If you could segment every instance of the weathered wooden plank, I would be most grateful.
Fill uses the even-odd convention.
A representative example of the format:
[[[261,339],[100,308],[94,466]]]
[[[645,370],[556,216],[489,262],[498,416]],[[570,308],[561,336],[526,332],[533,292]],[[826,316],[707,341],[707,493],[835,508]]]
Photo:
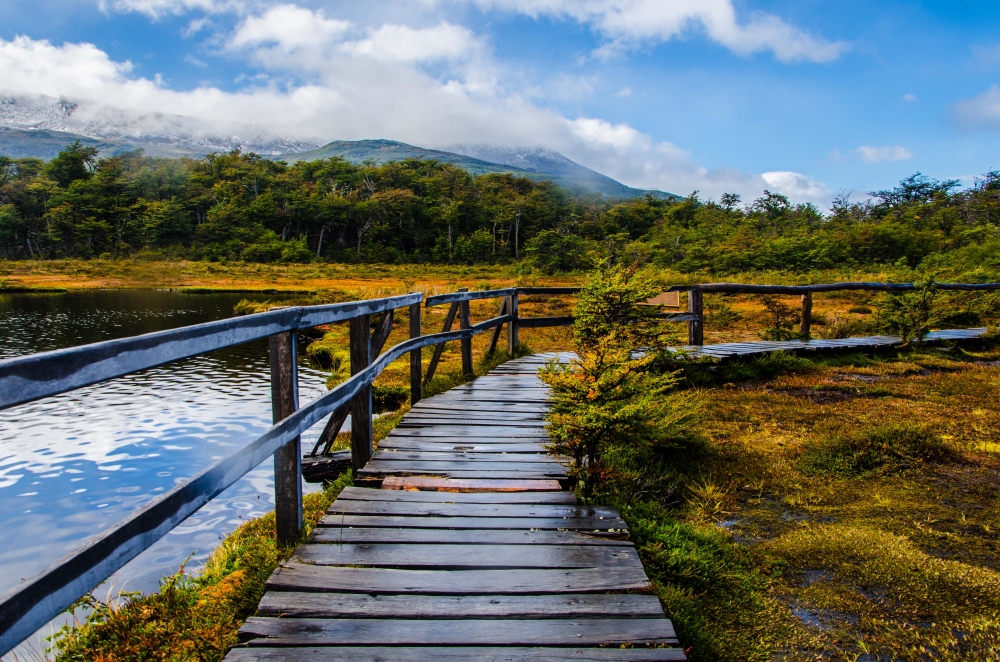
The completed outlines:
[[[452,645],[569,646],[592,645],[671,645],[677,643],[676,634],[667,619],[616,619],[612,618],[532,620],[528,619],[495,620],[491,619],[419,620],[389,619],[286,619],[250,617],[239,631],[241,640],[268,645]]]
[[[365,473],[380,473],[405,471],[411,473],[434,472],[434,473],[456,471],[475,470],[480,468],[466,461],[406,461],[394,462],[375,457],[365,467]],[[492,462],[489,467],[480,469],[508,473],[516,473],[520,472],[565,475],[567,470],[556,461],[524,463],[509,460],[505,461]]]
[[[450,517],[389,516],[338,515],[327,515],[320,521],[320,526],[338,527],[391,528],[487,529],[516,529],[606,531],[625,531],[627,527],[621,518],[594,518],[590,517],[572,518],[533,518]]]
[[[541,518],[582,517],[618,519],[618,513],[616,509],[604,506],[546,504],[474,503],[434,503],[407,501],[369,501],[338,499],[327,511],[329,515],[352,514],[451,517],[477,517],[520,518],[537,517]]]
[[[289,662],[293,661],[310,662],[328,661],[333,662],[426,662],[430,660],[446,662],[476,660],[480,662],[511,662],[525,660],[536,662],[620,662],[681,661],[687,659],[679,648],[636,648],[632,649],[567,647],[548,648],[536,647],[385,647],[381,646],[363,647],[299,647],[266,648],[258,645],[251,648],[235,648],[225,657],[226,662]]]
[[[344,489],[338,496],[338,500],[443,503],[469,503],[548,504],[574,505],[578,502],[573,492],[545,492],[531,493],[509,492],[455,493],[395,490],[377,490],[351,486]]]
[[[380,450],[408,451],[417,452],[460,452],[468,454],[530,454],[547,452],[543,443],[476,443],[472,444],[453,441],[446,441],[442,443],[415,441],[411,438],[397,438],[383,440],[379,446]]]
[[[416,543],[439,544],[525,544],[592,545],[630,545],[624,533],[599,535],[585,532],[564,530],[548,530],[464,529],[359,528],[318,527],[310,539],[316,543]]]
[[[530,453],[516,453],[502,452],[498,449],[492,453],[433,452],[425,451],[411,451],[387,449],[380,448],[374,459],[383,462],[463,462],[467,464],[483,462],[510,462],[544,464],[549,465],[553,464],[553,457],[549,455],[541,447]]]
[[[444,619],[587,618],[605,616],[617,618],[661,618],[663,613],[659,600],[653,595],[625,594],[510,596],[432,596],[410,595],[372,596],[364,594],[340,594],[272,591],[266,593],[260,604],[258,616],[269,617],[312,618],[347,618]]]
[[[387,476],[381,483],[381,490],[410,491],[408,490],[434,491],[450,493],[497,492],[529,492],[533,493],[556,492],[563,490],[558,480],[550,479],[499,479],[495,478],[477,479],[459,479],[447,477],[438,477],[416,476],[412,477],[396,476]]]
[[[293,562],[307,563],[324,566],[342,566],[349,565],[397,568],[418,568],[444,570],[523,568],[594,568],[641,567],[641,563],[634,549],[626,547],[588,546],[577,545],[568,546],[531,544],[523,545],[502,544],[498,545],[480,544],[474,545],[452,544],[344,544],[305,544],[298,547],[291,558]]]

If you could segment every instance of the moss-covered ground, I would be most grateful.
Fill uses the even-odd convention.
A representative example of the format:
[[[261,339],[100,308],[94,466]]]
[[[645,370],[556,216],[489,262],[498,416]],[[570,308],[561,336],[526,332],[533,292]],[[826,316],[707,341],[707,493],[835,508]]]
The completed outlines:
[[[616,485],[613,480],[604,498],[621,506],[648,571],[693,660],[1000,660],[1000,415],[995,404],[1000,381],[1000,351],[946,348],[808,359],[781,355],[689,374],[699,386],[703,417],[691,438],[666,448],[643,475],[628,474],[629,458],[611,458],[628,475]]]

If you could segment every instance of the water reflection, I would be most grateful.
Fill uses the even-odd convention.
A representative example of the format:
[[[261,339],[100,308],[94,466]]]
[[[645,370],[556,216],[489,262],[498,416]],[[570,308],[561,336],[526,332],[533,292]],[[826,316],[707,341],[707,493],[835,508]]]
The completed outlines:
[[[171,364],[0,412],[0,592],[6,591],[76,548],[87,537],[111,525],[157,495],[249,442],[270,427],[270,399],[266,341],[260,341]],[[56,295],[0,295],[0,357],[14,356],[231,317],[233,305],[244,295],[186,295],[173,291],[102,291]],[[266,462],[124,568],[114,580],[119,589],[150,591],[161,577],[177,568],[193,551],[195,565],[238,523],[273,508],[273,468]],[[300,367],[301,399],[304,403],[324,392],[324,373]],[[308,448],[320,431],[316,427],[303,439]]]

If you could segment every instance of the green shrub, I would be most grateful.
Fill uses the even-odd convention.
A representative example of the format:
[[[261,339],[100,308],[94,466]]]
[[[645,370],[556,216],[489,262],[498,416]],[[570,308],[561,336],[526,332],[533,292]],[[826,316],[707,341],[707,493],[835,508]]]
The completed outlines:
[[[372,391],[373,409],[375,413],[384,413],[398,410],[409,398],[409,388],[400,386],[388,386],[377,384],[373,384]]]
[[[877,300],[878,323],[882,330],[900,336],[902,342],[905,346],[922,339],[924,335],[940,322],[943,312],[938,297],[939,291],[931,278],[927,282],[915,283],[916,290],[899,293],[893,292],[884,294]]]
[[[547,274],[579,270],[588,268],[592,265],[588,258],[588,248],[585,240],[574,234],[564,234],[555,230],[543,230],[529,241],[526,245],[525,250],[528,260],[532,266]]]
[[[616,447],[650,448],[670,443],[693,423],[698,406],[690,394],[671,394],[679,380],[678,373],[656,371],[658,353],[663,349],[667,334],[650,309],[640,305],[662,289],[649,279],[639,275],[638,265],[614,266],[604,262],[580,291],[574,310],[574,340],[578,356],[568,364],[552,363],[541,372],[541,378],[552,387],[552,403],[547,419],[554,450],[575,459],[571,473],[578,481],[582,494],[591,496],[608,475],[601,458]],[[645,348],[644,354],[636,356],[634,349]]]
[[[801,462],[803,470],[807,473],[828,473],[844,477],[859,477],[894,474],[926,463],[943,461],[954,457],[954,451],[932,430],[926,427],[912,424],[896,424],[892,425],[875,426],[830,437],[807,444]]]

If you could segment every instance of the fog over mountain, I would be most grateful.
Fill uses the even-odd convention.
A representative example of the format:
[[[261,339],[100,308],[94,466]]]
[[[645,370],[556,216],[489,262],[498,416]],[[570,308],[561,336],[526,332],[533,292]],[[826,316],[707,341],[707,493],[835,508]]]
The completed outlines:
[[[281,138],[261,127],[231,124],[213,124],[189,117],[159,113],[136,113],[91,103],[39,95],[0,93],[0,126],[10,129],[52,131],[81,136],[103,142],[113,143],[121,148],[112,151],[141,148],[150,156],[201,156],[213,152],[224,152],[239,149],[269,156],[305,151],[316,148],[320,144]]]
[[[609,177],[578,164],[557,152],[539,147],[516,148],[486,144],[460,145],[444,150],[434,150],[383,139],[329,142],[325,144],[281,138],[262,126],[214,123],[180,115],[130,112],[93,103],[39,95],[0,93],[0,155],[51,159],[64,147],[76,140],[109,155],[142,148],[150,156],[199,158],[214,152],[227,152],[237,149],[291,162],[340,156],[358,164],[371,159],[378,163],[409,158],[434,159],[453,163],[475,175],[491,172],[507,172],[537,180],[545,179],[570,189],[579,189],[615,198],[631,198],[644,196],[671,197],[671,194],[629,187]]]

